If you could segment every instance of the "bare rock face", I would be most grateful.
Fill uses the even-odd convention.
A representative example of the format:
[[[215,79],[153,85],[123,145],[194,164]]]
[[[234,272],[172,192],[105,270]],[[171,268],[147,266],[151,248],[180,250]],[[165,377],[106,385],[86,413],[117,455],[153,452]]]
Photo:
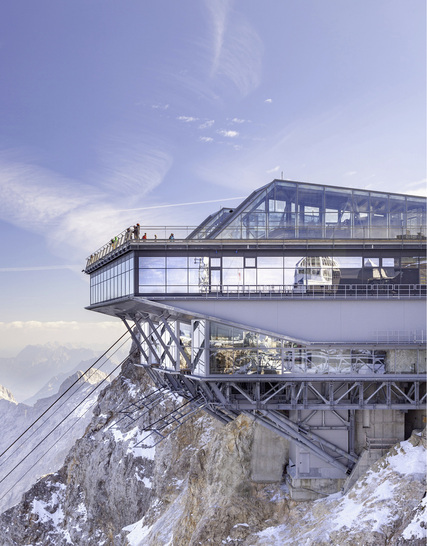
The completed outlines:
[[[164,491],[158,490],[159,504],[148,512],[142,522],[128,528],[130,544],[146,544],[161,546],[165,544],[192,545],[222,544],[222,540],[227,539],[229,544],[242,544],[242,540],[255,530],[262,528],[266,520],[277,522],[278,515],[283,516],[287,509],[287,503],[279,486],[254,484],[250,479],[251,463],[251,448],[256,424],[249,418],[242,416],[225,426],[218,425],[208,417],[203,415],[192,423],[191,427],[182,427],[174,440],[175,446],[171,451],[176,454],[181,453],[179,467],[182,472],[188,466],[186,473],[182,474],[183,478],[173,492],[169,491],[166,502]],[[158,451],[170,452],[171,447],[161,443]],[[274,494],[277,498],[276,503],[269,502]],[[144,528],[149,531],[144,535]]]

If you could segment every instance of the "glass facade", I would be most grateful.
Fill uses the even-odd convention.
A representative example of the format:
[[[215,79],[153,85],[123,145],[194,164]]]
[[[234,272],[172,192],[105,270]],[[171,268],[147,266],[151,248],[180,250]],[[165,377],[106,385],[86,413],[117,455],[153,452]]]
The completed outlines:
[[[192,257],[187,256],[155,257],[145,256],[139,258],[139,292],[152,294],[161,293],[172,293],[176,294],[195,293],[202,293],[207,291],[210,285],[209,272],[209,258],[205,256]],[[212,271],[216,270],[213,266]]]
[[[312,349],[308,347],[302,347],[285,339],[234,327],[225,324],[210,322],[209,357],[209,369],[211,374],[276,374],[299,373],[327,374],[340,373],[386,373],[386,351],[382,350],[345,348]]]
[[[225,214],[219,214],[209,219],[190,235],[190,239],[205,238],[212,239],[317,239],[321,238],[368,239],[417,238],[426,236],[426,199],[422,197],[400,195],[277,180],[256,192],[236,209]]]
[[[392,290],[399,285],[410,285],[417,286],[426,284],[426,259],[421,255],[379,255],[356,253],[352,256],[327,256],[305,255],[291,256],[282,254],[275,256],[264,256],[261,249],[257,255],[221,255],[218,251],[214,257],[204,256],[172,256],[168,257],[144,256],[139,258],[139,285],[138,289],[140,294],[176,294],[239,293],[271,292],[295,294],[320,291],[336,294],[345,293],[349,295],[357,292],[359,286],[373,286],[388,287]]]
[[[134,259],[133,254],[118,259],[102,267],[95,272],[91,274],[90,281],[90,300],[92,304],[117,298],[134,293],[133,279],[134,269]]]

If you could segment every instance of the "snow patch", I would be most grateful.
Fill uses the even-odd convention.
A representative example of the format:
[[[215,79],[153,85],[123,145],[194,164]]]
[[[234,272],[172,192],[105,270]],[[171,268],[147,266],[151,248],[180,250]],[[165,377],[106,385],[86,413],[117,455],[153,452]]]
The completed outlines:
[[[130,397],[135,398],[139,391],[138,387],[133,383],[132,382],[129,378],[122,379],[125,384],[128,390]]]
[[[57,528],[59,524],[63,523],[64,519],[64,514],[62,508],[58,506],[54,512],[49,511],[50,507],[48,503],[40,500],[34,499],[32,503],[32,512],[37,515],[39,520],[43,523],[51,522],[53,526]],[[58,500],[57,495],[53,493],[52,498],[52,503],[53,505],[57,504]]]
[[[123,530],[130,533],[126,537],[128,541],[130,546],[139,546],[144,543],[142,542],[147,536],[151,530],[151,526],[145,526],[144,521],[145,517],[135,523],[123,528]]]
[[[402,533],[402,537],[407,540],[416,539],[427,539],[427,497],[424,497],[421,502],[421,510],[417,512],[415,516]]]
[[[147,459],[154,460],[155,454],[154,440],[150,434],[146,431],[141,431],[137,426],[133,428],[125,433],[120,430],[114,425],[107,430],[113,435],[115,443],[119,443],[123,442],[128,444],[126,453],[134,456],[135,457],[142,457]],[[145,448],[144,448],[137,445],[137,444],[143,441],[144,446],[150,446]]]
[[[387,459],[392,470],[403,475],[415,474],[425,476],[426,472],[426,458],[424,452],[424,456],[420,456],[420,446],[413,446],[410,441],[404,441],[400,443],[400,447],[397,454],[392,456]]]

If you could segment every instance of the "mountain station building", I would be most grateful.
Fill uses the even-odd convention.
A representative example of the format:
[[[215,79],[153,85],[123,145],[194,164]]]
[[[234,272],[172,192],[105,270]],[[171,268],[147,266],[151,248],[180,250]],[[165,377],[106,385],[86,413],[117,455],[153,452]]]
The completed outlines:
[[[423,197],[280,180],[275,180],[250,194],[236,209],[223,208],[209,216],[198,227],[138,227],[122,232],[88,258],[85,271],[90,277],[90,304],[88,309],[120,318],[131,334],[139,355],[137,365],[144,366],[160,392],[172,392],[180,396],[185,405],[157,434],[160,439],[200,408],[226,423],[245,413],[264,426],[253,461],[254,479],[266,482],[281,479],[286,453],[286,479],[293,499],[313,499],[345,488],[393,444],[406,438],[413,429],[425,427],[426,381],[426,201]],[[156,401],[146,398],[145,405],[152,408]]]

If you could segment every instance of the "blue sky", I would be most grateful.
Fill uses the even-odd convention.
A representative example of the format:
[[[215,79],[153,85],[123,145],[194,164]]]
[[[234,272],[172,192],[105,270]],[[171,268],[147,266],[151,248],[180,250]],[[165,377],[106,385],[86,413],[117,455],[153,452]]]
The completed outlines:
[[[52,341],[107,345],[122,328],[83,308],[89,302],[88,281],[82,273],[86,256],[129,225],[195,225],[220,206],[237,205],[241,197],[277,177],[312,182],[425,195],[425,95],[426,91],[425,60],[426,19],[424,0],[306,0],[302,2],[287,0],[161,0],[155,3],[141,0],[37,0],[12,0],[0,6],[0,198],[1,258],[0,355],[13,354],[28,343]]]

